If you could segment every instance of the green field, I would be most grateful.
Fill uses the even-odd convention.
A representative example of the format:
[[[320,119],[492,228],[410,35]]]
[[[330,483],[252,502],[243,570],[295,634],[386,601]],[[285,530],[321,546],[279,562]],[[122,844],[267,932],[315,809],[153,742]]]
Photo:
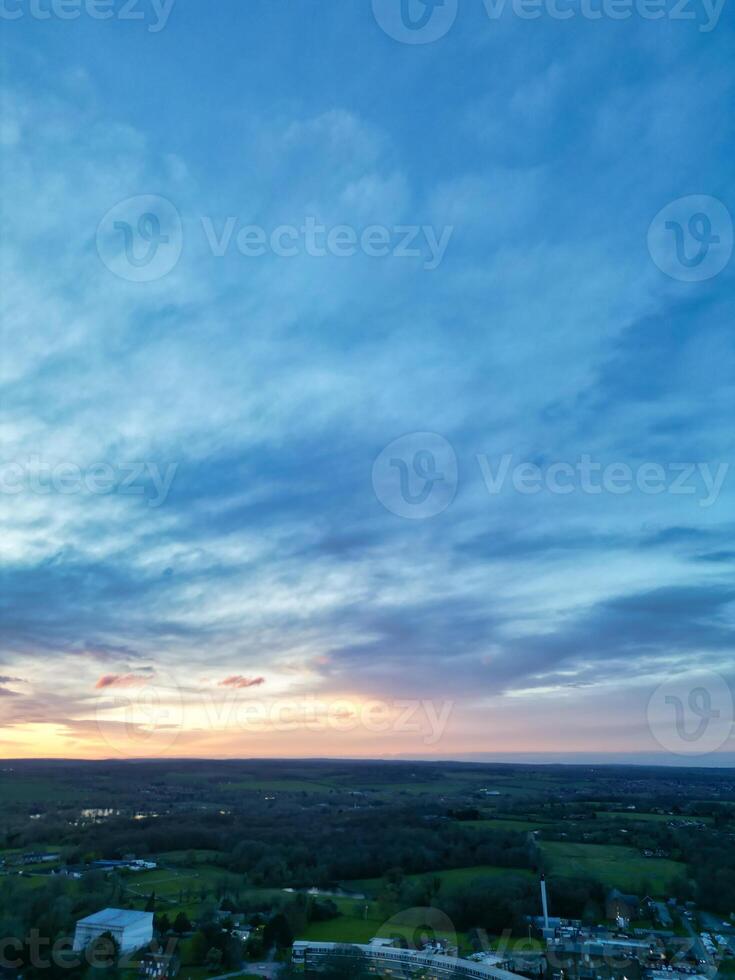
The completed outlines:
[[[69,802],[80,798],[80,792],[70,784],[57,780],[48,780],[40,778],[28,777],[20,779],[2,775],[0,779],[0,798],[5,803],[48,803]]]
[[[420,874],[407,875],[405,881],[415,882],[428,877],[441,879],[443,890],[451,890],[457,887],[466,886],[476,879],[515,876],[523,876],[532,877],[532,872],[526,869],[512,868],[504,868],[493,866],[473,866],[463,868],[429,872]],[[351,891],[361,892],[369,896],[377,895],[383,887],[383,880],[377,878],[350,881],[345,883],[344,887]]]
[[[217,784],[216,789],[223,791],[277,792],[295,792],[324,793],[333,792],[335,787],[329,783],[296,779],[254,779],[245,779]]]
[[[423,918],[411,920],[409,913],[400,913],[386,922],[385,916],[381,914],[378,904],[374,902],[361,902],[344,898],[335,900],[342,914],[337,918],[328,921],[310,923],[298,938],[316,941],[327,941],[361,943],[366,943],[375,936],[400,935],[410,942],[415,939],[416,930],[423,922]],[[462,946],[466,945],[466,935],[437,929],[436,936]]]
[[[163,852],[158,854],[158,863],[163,864],[181,866],[188,868],[197,867],[202,863],[206,864],[215,862],[218,857],[220,852],[214,850],[196,849],[186,850]]]
[[[613,820],[621,820],[638,822],[673,823],[685,823],[691,820],[705,824],[711,824],[713,821],[711,817],[690,817],[683,815],[676,815],[638,812],[634,811],[616,811],[612,812],[602,811],[598,811],[598,818],[605,818]]]
[[[221,868],[200,864],[194,869],[161,869],[138,873],[126,877],[127,894],[135,906],[143,907],[151,893],[155,892],[157,910],[166,913],[170,916],[182,911],[189,915],[195,914],[200,904],[202,890],[209,892],[209,897],[213,897],[216,886],[223,882],[234,886],[242,880]]]
[[[644,882],[648,882],[656,896],[665,896],[673,878],[687,870],[685,865],[670,860],[644,858],[633,848],[614,845],[602,845],[541,841],[540,845],[543,851],[552,861],[552,871],[557,876],[587,876],[595,878],[608,886],[635,891],[640,890]]]
[[[525,832],[539,829],[543,827],[543,823],[511,819],[498,818],[496,819],[487,819],[468,821],[462,821],[460,825],[467,826],[481,830],[485,829],[490,830],[512,830]]]
[[[603,819],[647,822],[666,823],[674,818],[666,814],[640,813],[635,811],[598,811],[597,814],[598,819]]]
[[[331,941],[347,943],[366,943],[375,936],[403,936],[410,944],[418,941],[417,928],[423,924],[420,918],[411,922],[406,912],[400,913],[386,921],[379,911],[379,904],[372,902],[359,903],[353,900],[337,899],[336,902],[342,913],[340,917],[326,922],[310,923],[297,938],[315,941]],[[458,945],[461,952],[468,953],[472,951],[466,934],[438,928],[441,922],[437,922],[434,931],[436,937]],[[526,937],[522,941],[525,949],[540,949],[543,945],[537,940],[530,940]],[[495,948],[501,941],[501,937],[488,937],[491,948]],[[503,938],[502,942],[507,943],[507,938]]]

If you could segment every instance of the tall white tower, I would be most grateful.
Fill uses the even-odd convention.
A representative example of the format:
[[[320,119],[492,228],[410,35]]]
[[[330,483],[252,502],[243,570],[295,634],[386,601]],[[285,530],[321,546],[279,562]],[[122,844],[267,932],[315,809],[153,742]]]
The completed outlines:
[[[548,906],[545,874],[542,874],[540,883],[543,914],[544,920],[544,928],[548,930],[549,928]]]

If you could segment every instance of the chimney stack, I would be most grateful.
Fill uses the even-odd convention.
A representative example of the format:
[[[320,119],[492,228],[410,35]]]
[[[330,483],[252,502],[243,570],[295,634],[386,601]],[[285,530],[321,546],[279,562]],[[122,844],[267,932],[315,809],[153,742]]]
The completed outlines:
[[[545,875],[541,874],[541,893],[543,913],[544,923],[544,928],[548,930],[549,928],[549,924],[548,907]]]

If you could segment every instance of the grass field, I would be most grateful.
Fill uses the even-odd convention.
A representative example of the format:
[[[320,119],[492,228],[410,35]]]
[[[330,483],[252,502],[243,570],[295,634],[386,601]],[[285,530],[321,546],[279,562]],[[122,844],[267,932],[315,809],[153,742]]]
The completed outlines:
[[[608,886],[635,891],[640,890],[644,882],[649,883],[655,895],[666,896],[672,879],[686,870],[685,865],[667,859],[645,859],[633,848],[614,845],[600,845],[560,842],[540,842],[540,846],[546,855],[551,858],[553,874],[564,876],[589,876],[599,880]]]
[[[598,819],[603,819],[646,822],[665,823],[673,819],[671,816],[663,814],[641,813],[634,811],[598,811],[597,815]]]
[[[504,830],[529,831],[539,829],[543,827],[543,823],[520,820],[498,818],[487,819],[468,821],[463,821],[462,825],[467,826],[481,830]]]
[[[223,791],[275,792],[293,792],[324,793],[333,792],[335,788],[331,783],[310,780],[288,779],[254,779],[240,779],[235,781],[216,784],[216,789]]]
[[[127,893],[135,905],[142,908],[151,893],[155,892],[157,910],[172,916],[183,910],[188,916],[195,914],[200,905],[202,889],[208,891],[212,898],[215,886],[222,882],[230,882],[234,888],[240,881],[237,876],[216,867],[200,864],[194,869],[161,869],[135,874],[126,878]]]
[[[376,902],[359,902],[349,899],[337,899],[336,901],[341,913],[340,917],[328,921],[310,923],[298,938],[316,941],[327,941],[361,943],[366,943],[375,936],[399,935],[411,942],[415,940],[417,927],[423,925],[423,917],[411,919],[410,914],[405,912],[390,918],[387,923]],[[458,934],[450,929],[444,930],[436,929],[436,937],[465,946],[467,941],[465,934]]]
[[[336,899],[342,915],[338,918],[324,922],[309,924],[297,938],[315,941],[331,941],[349,943],[366,943],[375,936],[401,936],[411,944],[417,944],[422,934],[423,918],[415,918],[412,922],[407,911],[385,920],[380,913],[378,904],[373,902],[358,903],[352,900]],[[433,931],[436,937],[458,945],[462,953],[472,952],[466,933],[455,933],[449,926],[446,930],[439,928],[441,922],[437,921]],[[523,940],[525,949],[540,949],[543,945],[537,940],[529,940],[526,936]],[[500,937],[488,937],[492,949],[501,943]]]
[[[206,864],[214,862],[219,857],[219,852],[214,850],[196,849],[165,852],[161,852],[158,856],[158,860],[159,864],[180,865],[190,869],[193,865],[197,867],[202,863]]]
[[[474,866],[464,868],[436,871],[405,876],[407,881],[418,881],[425,877],[439,878],[442,883],[442,889],[447,890],[466,886],[476,879],[493,877],[524,876],[532,877],[532,872],[525,869],[507,868],[502,868],[494,866]],[[378,894],[383,884],[382,879],[365,879],[346,882],[344,886],[348,890],[361,892],[369,896]]]
[[[680,815],[676,815],[649,813],[641,813],[634,811],[615,812],[598,811],[598,819],[602,818],[618,820],[644,822],[667,823],[671,822],[676,823],[685,823],[690,820],[695,820],[699,823],[710,824],[713,822],[712,817],[689,817]]]
[[[40,778],[28,777],[20,779],[5,775],[1,775],[0,780],[0,798],[5,803],[50,803],[67,802],[79,799],[80,793],[75,787],[60,780],[48,780]]]

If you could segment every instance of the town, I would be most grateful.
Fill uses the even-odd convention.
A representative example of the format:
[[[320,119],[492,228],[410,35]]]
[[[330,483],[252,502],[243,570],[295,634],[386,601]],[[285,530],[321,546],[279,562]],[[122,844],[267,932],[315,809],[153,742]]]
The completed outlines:
[[[190,762],[131,763],[15,763],[0,775],[5,836],[0,862],[2,974],[8,980],[54,976],[203,980],[208,977],[364,976],[572,980],[710,980],[735,974],[735,779],[729,771],[688,771],[397,763]]]

